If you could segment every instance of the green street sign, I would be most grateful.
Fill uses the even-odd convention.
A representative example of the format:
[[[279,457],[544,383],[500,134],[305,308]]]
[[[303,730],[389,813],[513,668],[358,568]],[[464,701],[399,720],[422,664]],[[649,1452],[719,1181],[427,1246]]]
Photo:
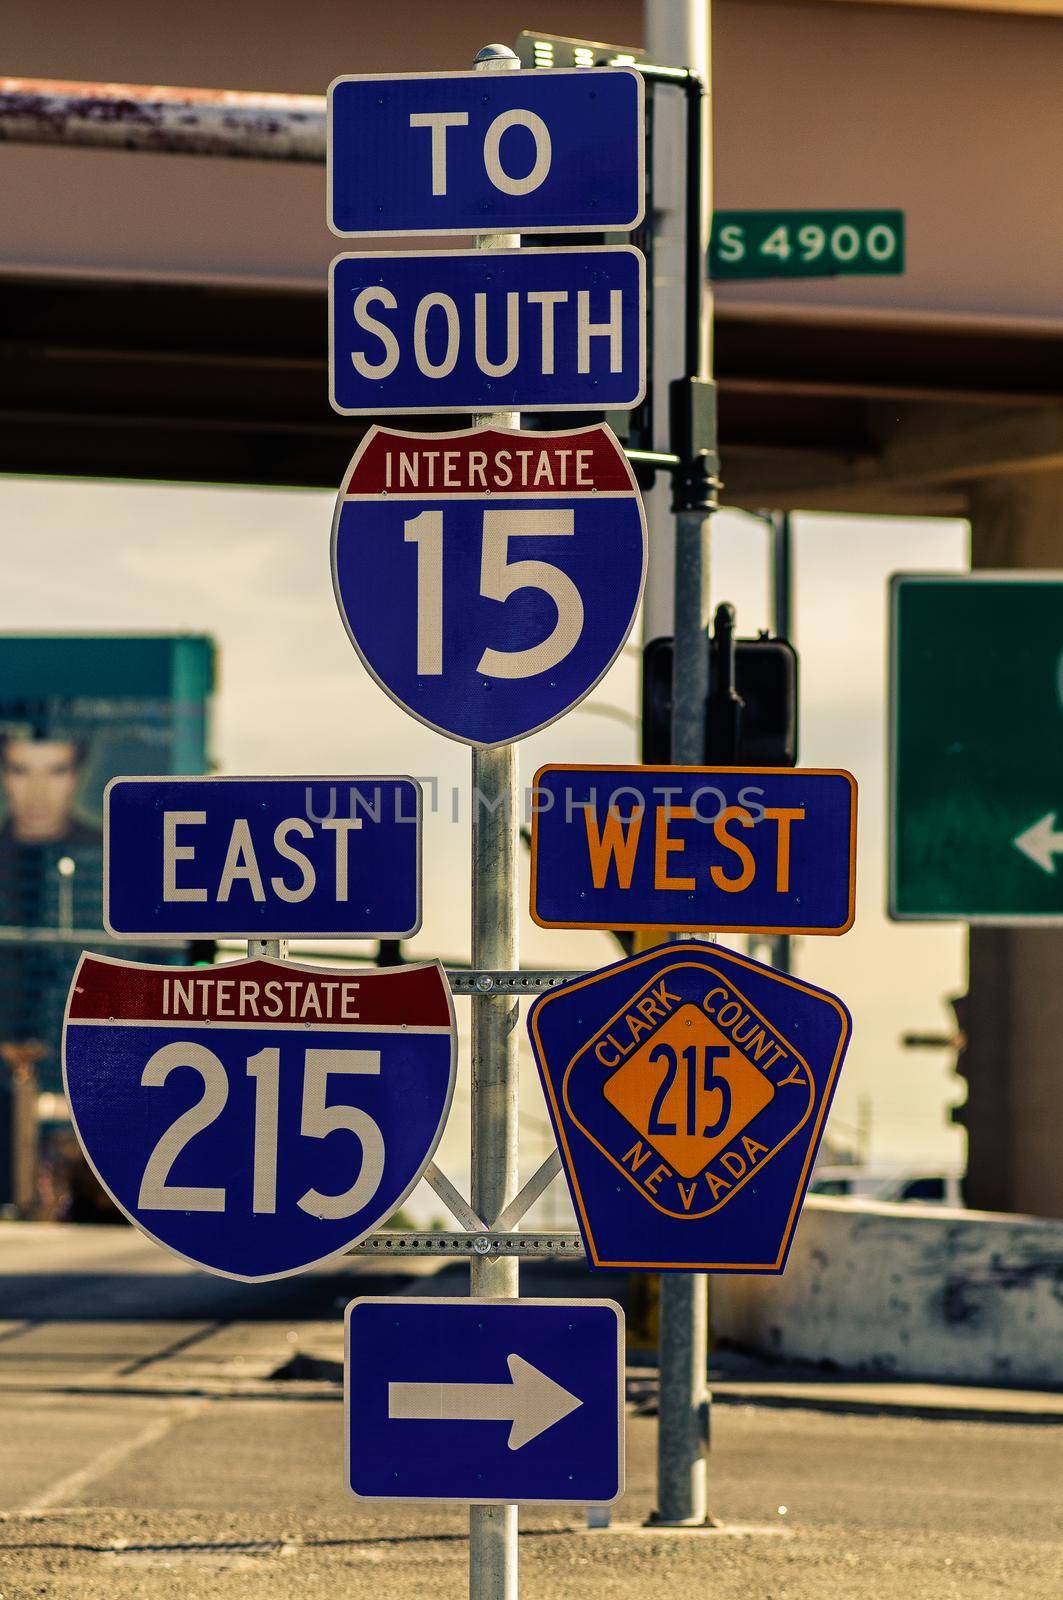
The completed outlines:
[[[1063,923],[1063,575],[1015,572],[956,576],[896,575],[891,582],[890,915],[895,919],[953,919],[992,924]]]
[[[710,280],[903,274],[905,267],[904,213],[898,210],[773,210],[769,211],[716,211],[713,220],[708,270]]]

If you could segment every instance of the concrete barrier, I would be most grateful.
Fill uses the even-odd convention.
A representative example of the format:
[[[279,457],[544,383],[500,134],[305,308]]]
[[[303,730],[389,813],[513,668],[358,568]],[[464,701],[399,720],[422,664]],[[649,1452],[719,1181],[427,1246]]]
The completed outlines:
[[[778,1358],[824,1362],[848,1370],[909,1378],[1063,1387],[1063,1222],[986,1212],[811,1197],[806,1203],[786,1270],[781,1276],[714,1276],[709,1296],[714,1337]]]

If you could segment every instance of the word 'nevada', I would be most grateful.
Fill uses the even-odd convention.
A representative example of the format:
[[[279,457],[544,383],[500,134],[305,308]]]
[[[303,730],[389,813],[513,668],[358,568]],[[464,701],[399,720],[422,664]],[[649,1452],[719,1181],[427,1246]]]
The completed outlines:
[[[309,980],[304,976],[294,979],[242,977],[229,979],[206,974],[198,976],[163,978],[162,1016],[175,1018],[188,1017],[243,1021],[263,1019],[358,1021],[358,981],[346,978]]]
[[[591,468],[594,452],[590,449],[542,446],[529,448],[492,450],[444,448],[389,451],[385,457],[384,484],[386,489],[396,491],[429,488],[498,490],[510,488],[595,488]]]

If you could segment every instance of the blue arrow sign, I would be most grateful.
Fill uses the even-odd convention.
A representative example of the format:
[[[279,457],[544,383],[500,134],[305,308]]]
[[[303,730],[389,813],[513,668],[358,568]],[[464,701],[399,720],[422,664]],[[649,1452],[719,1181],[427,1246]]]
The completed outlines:
[[[329,279],[330,401],[343,414],[433,413],[520,410],[547,411],[629,409],[639,404],[645,391],[645,259],[633,246],[568,249],[345,254],[333,260]]]
[[[488,428],[422,436],[372,428],[351,463],[338,501],[332,536],[335,596],[350,637],[368,670],[391,697],[426,725],[466,743],[488,746],[514,741],[558,718],[586,695],[617,657],[637,615],[645,566],[645,525],[641,497],[619,443],[608,428],[598,425],[565,433],[527,433]]]
[[[596,1267],[769,1273],[783,1270],[849,1039],[852,1023],[844,1004],[826,991],[716,946],[685,942],[660,947],[552,990],[532,1005],[529,1032],[587,1252]]]
[[[284,937],[407,938],[418,932],[421,920],[421,797],[419,785],[411,777],[325,778],[118,777],[106,786],[104,808],[104,922],[114,937],[173,938],[225,937],[262,939]]]
[[[356,1498],[447,1501],[463,1503],[613,1503],[623,1491],[624,1359],[622,1310],[609,1300],[535,1300],[404,1299],[364,1297],[347,1306],[346,1385],[347,1482]]]
[[[852,927],[855,911],[856,782],[848,772],[834,770],[762,768],[597,767],[550,765],[537,772],[533,793],[531,915],[541,926],[840,934]]]
[[[223,1276],[249,1281],[286,1277],[343,1253],[389,1217],[413,1190],[435,1150],[451,1103],[455,1073],[456,1035],[450,991],[438,962],[357,974],[272,960],[238,961],[207,969],[141,965],[83,954],[69,993],[63,1039],[64,1085],[77,1137],[97,1177],[125,1215],[154,1240],[187,1261]]]
[[[634,229],[642,220],[644,205],[643,90],[641,74],[629,68],[496,73],[457,72],[390,76],[344,76],[330,86],[328,97],[328,223],[337,235],[604,231]]]

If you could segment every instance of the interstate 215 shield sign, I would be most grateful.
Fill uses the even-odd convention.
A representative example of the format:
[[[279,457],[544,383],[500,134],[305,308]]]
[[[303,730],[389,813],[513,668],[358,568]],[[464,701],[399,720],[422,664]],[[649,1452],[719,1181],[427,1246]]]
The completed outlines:
[[[260,958],[204,968],[140,965],[84,953],[71,983],[63,1037],[64,1082],[77,1137],[94,1171],[119,1208],[151,1238],[184,1259],[223,1276],[249,1281],[286,1277],[340,1254],[386,1220],[406,1199],[435,1151],[452,1100],[457,1040],[450,991],[438,962],[356,974]]]
[[[843,1003],[821,989],[714,945],[686,942],[666,945],[554,989],[535,1002],[529,1017],[529,1032],[590,1262],[599,1267],[747,1272],[782,1272],[849,1038],[852,1022]]]
[[[332,545],[334,587],[341,615],[363,664],[389,696],[427,726],[470,745],[497,746],[520,739],[560,717],[589,693],[617,657],[630,632],[642,593],[646,556],[645,520],[641,497],[624,453],[609,427],[597,425],[561,433],[521,432],[490,427],[435,434],[410,434],[373,426],[352,461],[336,506]]]

